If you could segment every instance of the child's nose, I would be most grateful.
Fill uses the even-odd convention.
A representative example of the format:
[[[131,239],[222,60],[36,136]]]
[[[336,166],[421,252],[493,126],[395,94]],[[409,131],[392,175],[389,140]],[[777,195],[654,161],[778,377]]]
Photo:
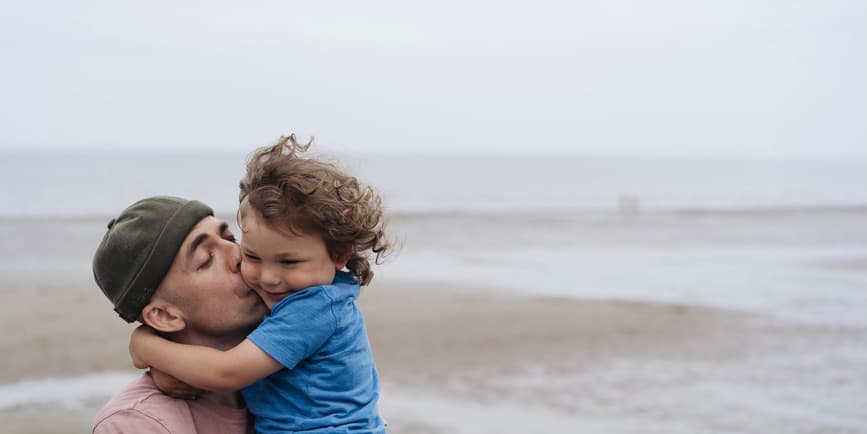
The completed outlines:
[[[268,286],[275,286],[280,284],[280,278],[279,274],[273,267],[263,266],[259,277],[260,279],[260,284]]]

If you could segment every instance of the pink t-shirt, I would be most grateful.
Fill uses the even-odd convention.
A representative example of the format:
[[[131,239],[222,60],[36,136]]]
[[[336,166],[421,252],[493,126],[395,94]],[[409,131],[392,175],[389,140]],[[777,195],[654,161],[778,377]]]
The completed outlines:
[[[158,390],[149,375],[145,374],[140,378],[126,386],[99,411],[94,420],[92,434],[141,433],[177,434],[196,433],[212,433],[247,434],[247,409],[236,409],[205,400],[188,401],[169,397]]]

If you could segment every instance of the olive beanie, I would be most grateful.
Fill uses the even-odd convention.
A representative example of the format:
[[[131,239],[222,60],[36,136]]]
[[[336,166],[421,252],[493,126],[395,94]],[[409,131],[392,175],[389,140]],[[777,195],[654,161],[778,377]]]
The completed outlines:
[[[108,223],[108,229],[96,251],[93,260],[93,272],[96,283],[113,304],[117,313],[128,322],[136,321],[143,307],[147,305],[170,268],[183,242],[194,226],[204,218],[214,214],[210,207],[198,201],[166,196],[145,198],[133,204]]]

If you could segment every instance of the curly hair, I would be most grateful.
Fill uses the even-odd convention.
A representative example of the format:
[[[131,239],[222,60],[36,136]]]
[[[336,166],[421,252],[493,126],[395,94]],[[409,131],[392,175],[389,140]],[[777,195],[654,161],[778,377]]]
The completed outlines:
[[[285,229],[296,235],[304,233],[317,234],[323,239],[329,256],[334,260],[350,252],[346,267],[358,280],[362,286],[369,284],[374,275],[369,258],[371,253],[375,254],[374,262],[378,263],[391,247],[385,233],[385,223],[380,195],[371,187],[362,184],[354,177],[344,172],[332,164],[312,158],[305,158],[300,155],[308,149],[314,140],[301,144],[292,133],[289,137],[282,136],[274,145],[256,149],[248,160],[245,177],[240,181],[240,201],[259,213],[264,222],[277,229]]]

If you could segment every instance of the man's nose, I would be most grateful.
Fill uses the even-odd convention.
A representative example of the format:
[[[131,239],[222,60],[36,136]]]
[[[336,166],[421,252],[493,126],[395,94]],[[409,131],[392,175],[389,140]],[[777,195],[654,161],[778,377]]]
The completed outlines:
[[[235,243],[231,243],[227,246],[228,248],[227,257],[228,265],[229,269],[234,273],[240,273],[241,261],[242,257],[239,245]]]

